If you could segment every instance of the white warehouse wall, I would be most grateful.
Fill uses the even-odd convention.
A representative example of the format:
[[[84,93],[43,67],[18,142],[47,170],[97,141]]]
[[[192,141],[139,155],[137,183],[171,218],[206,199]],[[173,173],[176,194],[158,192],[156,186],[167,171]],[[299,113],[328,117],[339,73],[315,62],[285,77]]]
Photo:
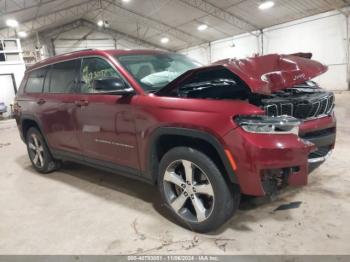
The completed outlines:
[[[13,46],[11,43],[11,49],[7,50],[7,52],[5,48],[5,53],[10,52],[17,54],[16,59],[6,59],[6,61],[1,61],[0,64],[0,74],[12,74],[14,77],[15,82],[17,89],[18,89],[20,85],[26,69],[22,54],[22,47],[21,43],[19,39],[2,39],[6,42],[7,41],[14,42]]]
[[[259,38],[247,33],[237,36],[214,41],[209,44],[203,44],[199,46],[196,46],[185,49],[178,51],[181,53],[189,56],[194,59],[203,64],[209,64],[216,61],[227,58],[244,58],[255,54],[259,52],[260,45]]]
[[[320,15],[269,28],[264,31],[264,53],[282,53],[305,52],[313,52],[313,58],[329,66],[328,72],[315,79],[325,88],[335,90],[347,90],[346,73],[346,20],[345,16],[336,12],[329,12]]]
[[[15,92],[11,77],[10,75],[14,75],[15,86],[17,91],[18,90],[25,72],[25,67],[24,63],[20,61],[16,62],[17,61],[12,61],[10,62],[0,62],[0,102],[4,102],[7,107],[7,112],[3,114],[3,116],[8,117],[11,111],[10,112],[11,108],[10,105],[13,104],[15,96]]]
[[[278,53],[313,52],[313,58],[325,64],[329,67],[329,71],[316,79],[322,87],[332,90],[347,90],[346,71],[346,20],[345,16],[336,11],[325,13],[264,29],[263,38],[263,54]],[[248,34],[244,34],[239,36],[224,39],[212,42],[209,44],[198,46],[179,51],[205,64],[208,64],[224,58],[242,58],[253,55],[257,53],[261,53],[261,39]]]

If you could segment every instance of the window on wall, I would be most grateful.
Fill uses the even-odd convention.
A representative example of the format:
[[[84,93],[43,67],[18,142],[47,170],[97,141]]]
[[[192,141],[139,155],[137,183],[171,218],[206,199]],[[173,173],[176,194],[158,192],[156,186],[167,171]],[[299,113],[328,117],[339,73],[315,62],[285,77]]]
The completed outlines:
[[[5,54],[3,52],[4,48],[3,43],[4,42],[0,41],[0,62],[3,61],[5,61]]]
[[[45,92],[56,93],[72,93],[76,92],[76,86],[78,78],[78,74],[80,66],[80,60],[73,60],[71,61],[63,62],[52,65],[49,70],[47,79],[48,83],[45,83],[45,89],[44,87]]]
[[[92,85],[94,80],[99,79],[106,77],[112,77],[121,78],[119,74],[108,62],[101,58],[84,58],[83,60],[81,72],[81,92],[84,93],[95,93],[99,91],[94,90]]]
[[[48,70],[44,69],[37,69],[39,70],[32,71],[29,75],[25,89],[27,93],[41,93],[43,89],[43,85],[45,80],[46,72]]]
[[[1,39],[0,42],[0,62],[17,62],[22,61],[22,51],[20,47],[20,43],[18,39]]]

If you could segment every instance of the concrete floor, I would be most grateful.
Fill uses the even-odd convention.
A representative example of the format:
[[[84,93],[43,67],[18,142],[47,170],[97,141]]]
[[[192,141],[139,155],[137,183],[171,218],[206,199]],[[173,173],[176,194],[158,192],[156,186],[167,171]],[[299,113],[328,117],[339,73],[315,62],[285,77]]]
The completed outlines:
[[[60,171],[47,175],[38,174],[32,169],[24,145],[19,137],[14,121],[0,121],[0,159],[1,163],[0,182],[0,254],[201,254],[350,254],[350,176],[349,164],[350,146],[350,93],[345,92],[336,96],[336,112],[338,120],[338,133],[336,150],[329,160],[311,175],[309,185],[303,188],[288,189],[274,201],[253,207],[246,204],[230,221],[217,232],[207,235],[203,235],[191,232],[176,225],[170,220],[166,209],[160,204],[157,190],[148,185],[119,176],[73,164]],[[302,201],[299,208],[282,211],[273,211],[276,207],[293,201]]]

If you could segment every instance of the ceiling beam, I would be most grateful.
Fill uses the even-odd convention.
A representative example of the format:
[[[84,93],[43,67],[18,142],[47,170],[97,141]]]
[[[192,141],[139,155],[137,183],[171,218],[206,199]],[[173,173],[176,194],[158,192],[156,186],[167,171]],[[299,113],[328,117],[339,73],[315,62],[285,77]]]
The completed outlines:
[[[120,40],[124,39],[138,45],[142,45],[144,47],[151,48],[155,48],[169,51],[173,51],[173,50],[165,48],[164,46],[160,46],[151,42],[137,38],[128,34],[120,32],[111,28],[101,28],[96,25],[96,24],[86,20],[82,19],[82,25],[92,29],[94,29],[113,36],[117,41]]]
[[[26,5],[25,2],[25,0],[23,0],[23,6],[19,5],[17,5],[18,7],[19,8],[7,11],[8,7],[7,6],[5,7],[4,5],[4,9],[0,10],[0,15],[4,16],[11,15],[15,14],[19,12],[24,11],[35,8],[39,8],[41,6],[45,6],[43,5],[49,4],[58,0],[48,0],[44,2],[40,3],[40,0],[38,3],[30,5]]]
[[[161,21],[148,17],[143,16],[143,15],[136,12],[128,9],[118,3],[114,1],[108,0],[103,0],[103,5],[106,6],[106,11],[112,12],[116,15],[120,14],[124,16],[127,16],[136,21],[141,25],[146,25],[153,29],[157,30],[161,33],[166,34],[191,45],[199,44],[208,42],[208,40],[195,36],[179,29],[173,26],[166,24]]]
[[[82,19],[81,19],[68,23],[65,24],[55,28],[49,28],[39,32],[39,34],[46,38],[49,38],[54,40],[58,38],[60,34],[73,30],[82,26]]]
[[[111,28],[104,28],[98,27],[96,23],[91,22],[84,19],[80,19],[75,21],[61,26],[56,28],[47,29],[39,33],[42,38],[48,40],[55,40],[60,39],[59,36],[61,34],[75,29],[81,27],[85,27],[95,31],[98,31],[112,36],[110,37],[116,40],[116,41],[124,39],[128,41],[137,45],[141,45],[142,47],[155,49],[160,49],[170,51],[174,51],[145,40],[140,39],[118,31]],[[83,38],[75,40],[84,40],[84,36]]]
[[[21,23],[21,28],[25,28],[29,33],[39,31],[41,31],[43,27],[50,26],[50,25],[68,18],[74,18],[78,19],[88,12],[93,11],[99,8],[99,0],[91,0],[86,2],[70,6],[71,7],[62,8],[48,14],[40,16],[35,19],[27,21]],[[0,28],[0,36],[7,37],[15,37],[15,30],[9,30],[5,27],[6,28]]]
[[[204,0],[179,0],[182,2],[201,11],[221,20],[222,20],[245,32],[249,33],[255,36],[259,35],[252,32],[254,31],[259,31],[261,28],[249,22],[244,19],[239,17],[216,6]]]

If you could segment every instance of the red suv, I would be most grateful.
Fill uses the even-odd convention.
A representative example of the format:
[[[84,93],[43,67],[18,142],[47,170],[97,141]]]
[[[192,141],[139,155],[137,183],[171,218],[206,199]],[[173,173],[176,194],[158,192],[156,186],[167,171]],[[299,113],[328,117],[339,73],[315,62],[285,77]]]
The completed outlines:
[[[84,50],[47,59],[28,69],[16,98],[14,109],[17,122],[22,139],[26,143],[30,160],[37,171],[47,173],[59,168],[62,161],[69,160],[125,175],[157,185],[164,202],[181,223],[195,231],[204,232],[212,230],[223,224],[237,210],[241,194],[257,196],[271,195],[286,185],[299,186],[307,184],[308,174],[313,167],[323,162],[334,148],[336,124],[333,112],[334,95],[330,92],[323,90],[311,79],[326,71],[327,67],[311,59],[311,55],[303,53],[288,55],[273,54],[238,60],[232,59],[223,60],[205,67],[180,54],[146,50],[113,50],[109,51],[93,50]]]

